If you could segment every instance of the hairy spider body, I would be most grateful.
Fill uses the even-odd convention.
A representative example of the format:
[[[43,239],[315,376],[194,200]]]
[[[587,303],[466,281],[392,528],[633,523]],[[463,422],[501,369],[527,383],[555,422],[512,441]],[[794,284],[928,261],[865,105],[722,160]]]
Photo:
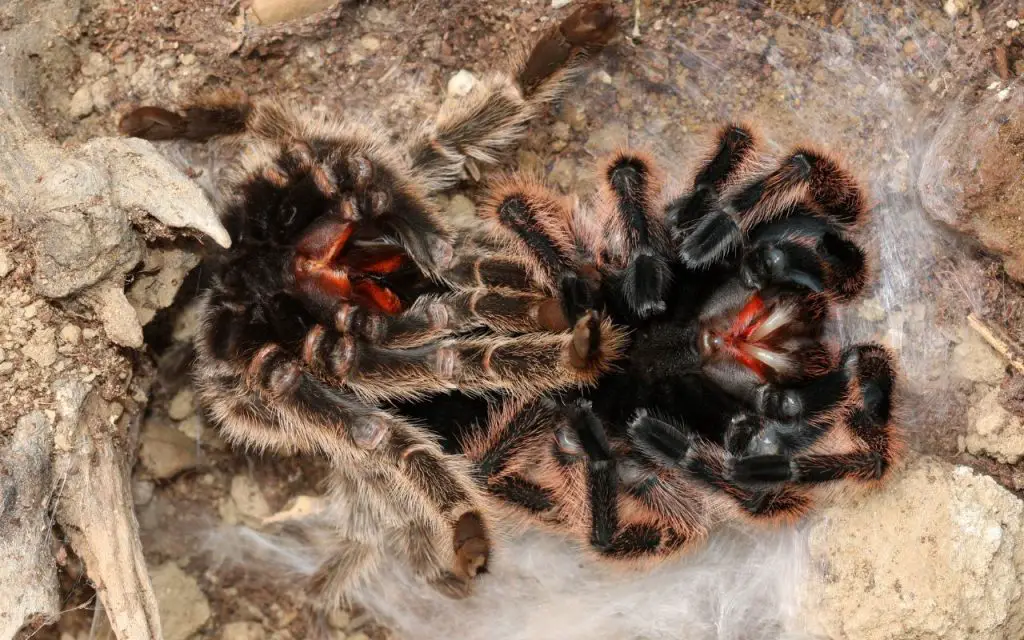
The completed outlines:
[[[434,433],[389,409],[388,402],[414,400],[458,388],[469,393],[532,393],[594,382],[620,352],[621,332],[592,312],[574,318],[570,328],[557,300],[541,291],[524,263],[490,252],[453,252],[454,234],[429,196],[506,157],[544,106],[563,94],[590,54],[599,51],[616,32],[616,18],[605,3],[588,3],[545,34],[511,71],[483,77],[468,96],[446,103],[434,121],[423,126],[406,148],[398,148],[375,130],[315,117],[276,102],[249,102],[242,94],[215,93],[178,113],[158,107],[140,107],[121,120],[121,132],[154,140],[244,134],[252,141],[232,187],[224,219],[233,240],[232,250],[214,259],[215,278],[203,299],[202,326],[196,345],[195,381],[203,406],[231,441],[259,450],[324,454],[333,461],[332,492],[349,513],[332,533],[330,556],[313,581],[330,603],[368,575],[384,554],[399,553],[417,573],[450,596],[466,596],[474,576],[487,568],[491,542],[480,492],[464,458],[444,454]]]
[[[867,215],[863,194],[845,169],[830,155],[800,147],[771,169],[757,159],[757,139],[750,129],[732,124],[719,132],[715,149],[701,166],[689,193],[664,205],[658,168],[648,156],[627,151],[612,156],[599,169],[602,186],[593,208],[574,209],[530,180],[512,178],[496,185],[483,216],[497,226],[498,243],[529,259],[538,282],[559,298],[566,319],[596,312],[630,331],[622,357],[591,386],[535,396],[523,393],[489,404],[456,394],[402,405],[400,410],[445,433],[448,451],[465,453],[474,465],[478,481],[501,505],[573,536],[605,558],[645,563],[677,552],[704,538],[712,525],[736,517],[768,522],[800,518],[822,492],[843,479],[870,483],[881,479],[900,455],[900,434],[891,417],[896,377],[890,353],[878,345],[856,345],[838,352],[826,337],[832,307],[855,298],[867,285],[867,258],[851,236]]]

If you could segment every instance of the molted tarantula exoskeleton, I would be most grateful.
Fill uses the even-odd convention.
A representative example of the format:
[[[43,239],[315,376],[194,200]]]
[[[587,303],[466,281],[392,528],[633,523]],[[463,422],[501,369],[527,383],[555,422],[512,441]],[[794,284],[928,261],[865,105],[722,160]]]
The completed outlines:
[[[593,382],[620,350],[608,321],[602,335],[596,312],[582,315],[568,333],[558,300],[541,294],[524,262],[491,253],[455,249],[452,227],[442,218],[430,196],[458,183],[466,173],[503,160],[523,136],[527,123],[563,93],[591,55],[602,49],[617,32],[617,19],[608,4],[597,2],[582,6],[540,38],[509,72],[483,77],[468,95],[445,104],[437,117],[404,148],[395,148],[382,133],[329,119],[315,118],[274,102],[250,102],[240,94],[218,93],[177,113],[152,105],[129,112],[121,122],[122,133],[155,140],[178,138],[204,140],[218,135],[247,134],[254,140],[242,162],[224,218],[234,245],[214,262],[215,277],[204,299],[194,372],[202,405],[230,440],[259,450],[326,454],[333,462],[333,493],[351,515],[332,532],[332,553],[313,581],[331,602],[374,568],[384,553],[403,555],[414,570],[449,596],[466,596],[474,576],[487,567],[491,544],[482,494],[464,457],[446,454],[431,430],[400,415],[391,405],[457,389],[470,393],[539,392]]]

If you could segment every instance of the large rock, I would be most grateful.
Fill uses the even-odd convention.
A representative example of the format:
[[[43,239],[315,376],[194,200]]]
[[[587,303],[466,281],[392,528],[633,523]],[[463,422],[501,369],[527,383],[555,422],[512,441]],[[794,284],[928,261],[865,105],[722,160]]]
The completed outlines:
[[[817,632],[835,640],[1019,640],[1024,634],[1024,504],[989,477],[927,457],[914,461],[886,489],[827,510],[811,532],[811,552],[817,566],[823,569],[823,578],[809,587],[806,606]]]
[[[226,248],[231,240],[201,189],[161,156],[150,142],[135,139],[99,138],[84,144],[34,182],[25,197],[26,214],[22,219],[22,230],[31,240],[34,266],[33,285],[38,293],[49,298],[63,298],[80,292],[101,318],[109,338],[119,345],[136,348],[142,347],[142,324],[123,295],[124,278],[145,256],[144,233],[154,226],[154,220],[167,227],[190,230],[207,236]],[[195,263],[195,259],[169,250],[149,258],[160,271],[136,288],[134,303],[146,322],[157,309],[167,305],[184,275]]]

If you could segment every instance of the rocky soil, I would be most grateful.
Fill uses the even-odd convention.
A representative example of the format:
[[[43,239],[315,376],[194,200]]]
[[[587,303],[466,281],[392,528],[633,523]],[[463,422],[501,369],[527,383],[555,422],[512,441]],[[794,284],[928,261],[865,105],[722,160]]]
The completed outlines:
[[[872,294],[842,318],[843,339],[882,339],[900,350],[907,376],[903,413],[913,454],[897,481],[880,492],[843,501],[812,521],[810,553],[819,571],[808,590],[808,630],[832,639],[1018,639],[1024,634],[1024,366],[1019,345],[1024,344],[1024,120],[1024,10],[1011,1],[871,0],[684,1],[622,1],[623,37],[600,60],[577,94],[536,123],[518,155],[518,165],[566,192],[590,190],[592,159],[622,144],[647,147],[681,177],[718,121],[733,118],[758,122],[781,149],[809,137],[843,153],[863,173],[877,205],[871,229],[880,279]],[[304,506],[297,497],[316,494],[324,473],[315,461],[262,457],[230,449],[197,411],[185,371],[195,323],[193,300],[204,279],[198,259],[217,236],[198,191],[216,200],[218,180],[236,150],[227,145],[160,144],[157,149],[95,138],[115,135],[119,116],[137,104],[176,105],[198,90],[233,85],[255,96],[280,96],[343,117],[371,116],[401,135],[432,114],[445,96],[505,59],[505,51],[569,11],[564,0],[504,2],[381,0],[339,4],[296,22],[260,26],[242,2],[82,0],[67,3],[54,35],[26,59],[37,88],[29,94],[33,116],[78,164],[48,174],[36,193],[61,182],[92,185],[78,199],[101,198],[73,216],[59,203],[35,203],[33,225],[15,228],[13,216],[0,216],[0,443],[14,448],[20,428],[61,422],[60,383],[70,375],[103,391],[110,421],[132,416],[123,447],[138,452],[130,486],[165,638],[307,638],[315,631],[350,640],[384,637],[389,631],[367,614],[349,610],[320,621],[306,616],[302,594],[278,590],[241,566],[221,566],[210,558],[211,534],[227,524],[260,525],[275,514]],[[48,541],[61,559],[59,620],[36,620],[25,636],[71,640],[111,637],[79,561],[59,527]],[[469,185],[443,203],[454,216],[471,216],[477,189]],[[0,6],[0,35],[27,17]],[[101,158],[128,159],[90,179]],[[146,182],[178,196],[153,199]],[[149,213],[132,218],[122,212],[141,208]]]

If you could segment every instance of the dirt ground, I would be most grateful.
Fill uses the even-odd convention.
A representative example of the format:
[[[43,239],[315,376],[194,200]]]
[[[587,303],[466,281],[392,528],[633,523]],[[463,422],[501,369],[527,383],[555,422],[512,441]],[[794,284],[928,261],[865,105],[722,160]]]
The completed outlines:
[[[866,173],[878,205],[875,224],[882,278],[874,294],[845,317],[846,338],[899,337],[909,379],[907,401],[912,448],[981,469],[1024,496],[1024,467],[966,453],[962,441],[974,392],[973,384],[949,373],[945,358],[966,332],[966,316],[972,312],[1006,330],[1012,344],[1024,342],[1024,288],[1007,275],[999,260],[948,228],[927,223],[916,194],[916,178],[935,126],[954,105],[974,103],[1007,86],[1019,91],[1024,64],[1024,11],[1007,2],[983,2],[951,18],[938,0],[843,2],[836,0],[629,1],[617,4],[624,18],[623,37],[597,60],[593,72],[573,96],[535,124],[518,157],[519,168],[542,174],[559,190],[585,192],[594,184],[588,170],[594,158],[624,143],[647,147],[680,176],[714,126],[727,118],[757,122],[781,147],[810,138],[841,152]],[[39,69],[43,85],[35,108],[53,136],[68,145],[115,132],[120,115],[140,103],[174,106],[196,91],[223,86],[242,88],[254,97],[276,95],[343,118],[371,116],[401,136],[432,115],[444,97],[449,78],[463,68],[477,75],[505,61],[508,48],[525,43],[572,8],[554,9],[547,0],[456,1],[376,0],[348,3],[299,25],[265,28],[243,25],[240,2],[187,0],[83,0],[71,48],[57,48]],[[189,304],[202,280],[199,269],[185,283],[174,306],[147,326],[148,355],[160,364],[161,374],[147,414],[134,490],[148,562],[183,597],[160,602],[174,630],[167,638],[306,638],[315,623],[348,640],[382,637],[387,632],[356,612],[317,622],[303,613],[301,593],[283,594],[240,567],[219,567],[205,551],[209,533],[221,524],[252,523],[289,506],[295,496],[315,494],[324,471],[313,461],[250,455],[229,448],[195,410],[185,374],[185,344],[194,327]],[[93,597],[72,560],[64,574],[68,612],[55,627],[39,630],[33,637],[67,640],[105,636],[93,624]],[[169,144],[160,148],[215,197],[218,177],[232,154],[230,146]],[[1019,215],[1020,185],[1005,185],[1000,232],[1013,246],[1024,246]],[[987,148],[979,171],[998,173],[1004,155],[1021,154],[1020,128],[1000,148]],[[1020,379],[1008,376],[1002,384],[1006,409],[1021,415]],[[451,209],[472,207],[472,186],[447,203]],[[975,188],[967,206],[984,207]]]

